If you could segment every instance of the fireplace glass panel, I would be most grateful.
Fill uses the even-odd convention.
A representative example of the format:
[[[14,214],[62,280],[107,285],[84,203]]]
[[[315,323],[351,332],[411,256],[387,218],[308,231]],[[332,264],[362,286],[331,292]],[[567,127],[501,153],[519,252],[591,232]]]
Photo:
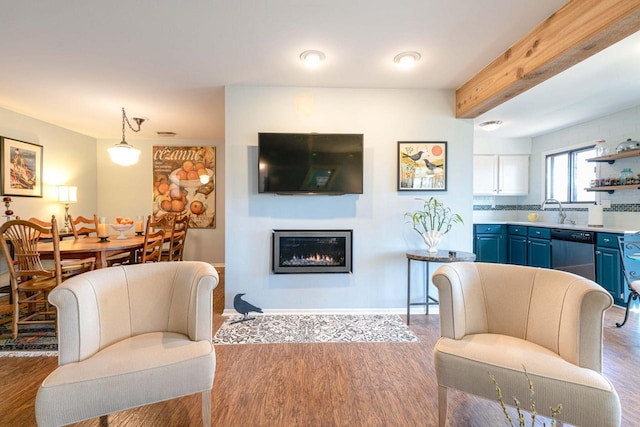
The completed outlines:
[[[352,273],[352,230],[273,230],[273,248],[272,255],[274,273]]]

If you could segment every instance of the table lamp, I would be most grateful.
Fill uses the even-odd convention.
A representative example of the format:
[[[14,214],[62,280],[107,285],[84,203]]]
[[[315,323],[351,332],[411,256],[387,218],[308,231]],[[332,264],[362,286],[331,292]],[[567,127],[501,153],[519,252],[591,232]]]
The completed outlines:
[[[77,186],[68,186],[64,185],[62,186],[58,186],[58,202],[64,203],[65,207],[65,222],[64,227],[59,231],[64,232],[70,232],[71,230],[69,222],[69,216],[68,212],[70,203],[77,203]]]

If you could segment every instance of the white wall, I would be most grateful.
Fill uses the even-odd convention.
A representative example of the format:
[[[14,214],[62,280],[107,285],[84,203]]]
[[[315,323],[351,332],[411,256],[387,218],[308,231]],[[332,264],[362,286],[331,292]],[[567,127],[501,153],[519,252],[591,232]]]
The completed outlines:
[[[441,246],[472,251],[472,182],[473,126],[471,121],[455,119],[455,95],[453,91],[427,90],[385,90],[231,86],[226,88],[226,219],[225,284],[227,308],[232,307],[232,296],[243,291],[252,303],[267,309],[392,309],[406,307],[406,250],[421,248],[419,237],[405,224],[404,213],[420,207],[416,197],[436,196],[464,218],[466,224],[456,226],[446,237]],[[258,132],[337,132],[364,133],[364,194],[337,196],[284,196],[257,194],[257,144]],[[354,229],[354,274],[307,274],[273,275],[270,270],[271,229]],[[448,140],[448,192],[397,192],[397,141],[433,141]]]
[[[118,216],[129,216],[133,218],[139,215],[145,216],[152,214],[153,198],[153,189],[152,154],[153,146],[216,146],[216,229],[190,229],[184,256],[186,260],[197,260],[214,263],[224,263],[224,250],[225,228],[224,209],[225,167],[224,162],[225,150],[224,143],[198,140],[180,140],[172,138],[165,138],[154,140],[138,140],[127,137],[127,141],[136,148],[141,150],[140,161],[136,165],[125,167],[114,164],[109,157],[107,149],[120,142],[119,140],[97,140],[97,187],[99,195],[96,212],[111,222]]]
[[[473,147],[475,155],[506,154],[513,155],[526,154],[530,154],[532,141],[531,138],[502,138],[480,137],[475,137]]]
[[[0,108],[0,135],[6,137],[36,144],[43,146],[43,198],[11,196],[13,200],[11,207],[15,214],[23,218],[37,217],[41,219],[50,219],[51,215],[55,214],[60,223],[64,224],[64,208],[62,204],[57,203],[57,185],[74,185],[78,187],[78,203],[70,205],[70,215],[90,215],[95,211],[97,202],[96,189],[96,140],[90,137],[14,112]],[[2,204],[2,215],[5,210]]]

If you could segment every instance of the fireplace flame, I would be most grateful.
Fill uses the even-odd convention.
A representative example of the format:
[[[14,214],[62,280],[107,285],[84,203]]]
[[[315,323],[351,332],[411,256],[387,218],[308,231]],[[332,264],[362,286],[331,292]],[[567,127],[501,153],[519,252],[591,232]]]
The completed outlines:
[[[328,255],[325,255],[318,253],[307,256],[300,256],[294,255],[291,259],[282,261],[282,265],[287,266],[316,265],[341,265],[339,261]]]

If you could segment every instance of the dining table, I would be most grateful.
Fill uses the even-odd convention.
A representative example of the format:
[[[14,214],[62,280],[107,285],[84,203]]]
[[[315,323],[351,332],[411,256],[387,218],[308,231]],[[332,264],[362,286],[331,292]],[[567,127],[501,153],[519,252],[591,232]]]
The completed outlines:
[[[131,251],[142,248],[144,244],[145,235],[127,234],[124,239],[119,238],[121,234],[114,234],[109,236],[106,240],[91,236],[82,238],[61,240],[59,243],[59,250],[61,259],[74,259],[92,257],[96,257],[96,269],[107,267],[107,257],[127,251]],[[48,256],[53,255],[53,242],[39,242],[37,248],[41,255]]]

